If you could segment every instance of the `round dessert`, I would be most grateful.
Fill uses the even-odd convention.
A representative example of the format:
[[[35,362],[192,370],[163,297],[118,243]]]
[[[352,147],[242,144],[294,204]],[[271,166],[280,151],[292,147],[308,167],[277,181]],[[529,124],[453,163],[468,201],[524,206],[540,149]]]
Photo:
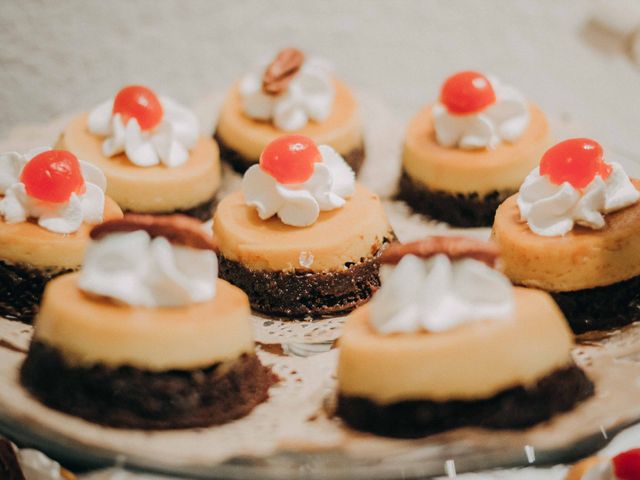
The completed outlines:
[[[354,174],[341,157],[328,145],[317,146],[309,137],[290,135],[277,139],[264,150],[259,164],[249,168],[243,179],[243,189],[226,197],[220,202],[214,218],[214,234],[219,246],[220,260],[220,276],[247,292],[253,309],[266,314],[287,317],[318,317],[344,313],[367,301],[373,292],[379,287],[378,256],[393,235],[378,197],[354,182]]]
[[[604,161],[603,150],[597,142],[589,139],[570,139],[553,147],[543,156],[539,168],[535,168],[524,182],[518,195],[512,196],[499,207],[495,219],[492,236],[501,248],[505,274],[516,284],[549,291],[564,313],[574,332],[614,328],[640,319],[640,186],[640,181],[629,179],[620,163]]]
[[[37,149],[23,155],[15,152],[0,154],[0,316],[29,323],[37,312],[43,290],[48,281],[58,275],[78,269],[82,263],[92,224],[100,223],[104,219],[118,218],[122,216],[120,208],[104,194],[106,183],[104,176],[98,169],[87,163],[79,160],[70,152],[57,150]]]
[[[263,366],[255,353],[248,300],[242,291],[217,278],[217,264],[210,238],[202,231],[198,222],[183,216],[156,217],[127,216],[122,220],[107,222],[91,230],[94,241],[90,247],[82,271],[58,277],[47,286],[29,352],[21,370],[21,383],[34,395],[48,406],[97,423],[120,428],[163,429],[201,427],[223,423],[245,415],[268,397],[268,388],[277,380],[269,369]]]
[[[227,161],[238,173],[243,173],[258,161],[262,151],[269,143],[284,133],[293,132],[311,137],[319,144],[327,144],[334,148],[357,173],[365,158],[362,127],[356,100],[347,86],[335,78],[327,64],[317,58],[306,58],[303,52],[291,47],[279,52],[271,62],[246,75],[227,95],[219,116],[215,137],[220,147],[222,160]]]
[[[590,457],[575,464],[567,473],[565,480],[636,480],[640,479],[640,447],[620,453],[611,459],[601,456]]]
[[[215,203],[215,194],[220,184],[219,148],[213,140],[199,135],[198,121],[193,113],[167,97],[157,97],[149,88],[138,86],[129,86],[122,89],[115,98],[102,103],[89,114],[84,113],[74,118],[65,128],[58,141],[57,146],[70,151],[101,169],[105,174],[109,183],[107,192],[124,211],[151,214],[181,213],[205,221],[211,219]]]
[[[497,253],[495,246],[470,239],[450,237],[436,237],[405,245],[392,244],[381,256],[381,262],[399,263],[391,272],[383,271],[383,284],[370,303],[358,309],[347,319],[339,345],[337,414],[349,425],[356,429],[394,437],[416,437],[465,426],[478,426],[488,428],[525,428],[569,409],[593,393],[593,385],[582,370],[574,364],[571,354],[573,338],[560,311],[549,295],[541,291],[512,287],[507,278],[491,267],[496,265]]]
[[[537,106],[526,101],[524,97],[512,87],[476,72],[461,72],[449,78],[442,87],[439,102],[422,109],[410,122],[405,139],[398,197],[403,200],[414,210],[436,220],[462,227],[475,227],[490,226],[498,205],[516,191],[528,173],[537,163],[540,155],[549,145],[549,133],[545,115]]]

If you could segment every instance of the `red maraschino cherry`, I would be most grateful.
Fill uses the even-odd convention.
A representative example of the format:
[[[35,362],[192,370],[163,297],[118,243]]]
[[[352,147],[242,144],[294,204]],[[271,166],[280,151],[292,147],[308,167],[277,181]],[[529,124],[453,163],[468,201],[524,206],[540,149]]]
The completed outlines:
[[[550,181],[557,185],[568,182],[575,188],[585,188],[598,174],[605,180],[611,172],[611,165],[604,162],[604,154],[601,145],[595,141],[587,138],[573,138],[559,143],[547,150],[540,161],[540,174],[549,176]]]
[[[72,193],[81,194],[85,192],[85,184],[80,165],[78,160],[72,153],[62,150],[49,150],[41,153],[33,157],[24,167],[20,176],[20,180],[25,186],[28,195],[37,199],[49,202],[60,203],[68,201]]]
[[[125,125],[131,117],[136,119],[142,130],[151,130],[159,124],[163,116],[163,108],[158,98],[154,92],[147,87],[137,85],[133,85],[122,88],[115,97],[112,114],[120,114]]]
[[[282,184],[289,184],[302,183],[308,180],[314,172],[314,163],[322,161],[322,159],[318,148],[313,140],[307,136],[295,134],[281,136],[273,141],[265,147],[260,157],[260,167]]]
[[[614,475],[621,480],[640,480],[640,448],[636,448],[622,453],[612,459]]]
[[[441,90],[440,99],[450,113],[461,115],[475,113],[484,109],[496,101],[496,96],[492,86],[488,79],[479,72],[471,71],[463,71],[448,78],[444,83]]]

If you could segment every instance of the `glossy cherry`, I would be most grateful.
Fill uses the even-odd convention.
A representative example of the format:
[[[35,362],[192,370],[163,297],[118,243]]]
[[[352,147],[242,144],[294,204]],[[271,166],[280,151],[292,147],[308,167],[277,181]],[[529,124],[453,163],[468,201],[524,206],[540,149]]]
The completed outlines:
[[[440,95],[440,100],[445,106],[450,113],[461,115],[475,113],[484,109],[496,101],[496,96],[492,86],[488,79],[479,72],[471,71],[463,71],[448,78],[443,84]]]
[[[612,459],[614,473],[616,477],[621,480],[640,480],[640,448],[636,448],[622,453]]]
[[[611,172],[611,166],[605,163],[603,157],[604,153],[600,144],[593,140],[586,138],[573,138],[559,143],[547,150],[540,161],[540,174],[549,176],[552,183],[559,185],[566,181],[576,188],[585,188],[598,174],[605,180]]]
[[[154,92],[147,87],[136,85],[133,85],[122,88],[115,97],[112,113],[115,114],[119,113],[122,117],[123,122],[126,124],[129,119],[135,118],[143,131],[152,129],[158,125],[162,119],[163,115],[163,108],[158,98]]]
[[[85,192],[85,184],[79,161],[72,153],[62,150],[49,150],[41,153],[33,157],[24,167],[20,176],[20,180],[25,186],[28,195],[37,199],[49,202],[59,203],[68,201],[72,193],[81,194]]]
[[[262,169],[276,179],[279,183],[286,184],[292,184],[305,182],[310,178],[314,170],[314,163],[322,161],[322,159],[318,148],[313,140],[307,136],[295,134],[281,136],[268,144],[263,151],[260,158],[260,165]]]

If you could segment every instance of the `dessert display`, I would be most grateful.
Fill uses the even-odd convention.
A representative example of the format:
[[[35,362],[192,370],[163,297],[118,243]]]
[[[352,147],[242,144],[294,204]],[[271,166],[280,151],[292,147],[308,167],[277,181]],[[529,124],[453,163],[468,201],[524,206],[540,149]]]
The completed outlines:
[[[154,216],[128,215],[123,219],[107,221],[91,230],[92,239],[82,271],[61,276],[47,284],[30,348],[20,371],[20,381],[29,392],[47,406],[93,422],[117,428],[166,429],[201,427],[223,423],[244,416],[268,397],[268,390],[277,379],[269,368],[262,365],[255,352],[247,297],[242,291],[217,278],[217,262],[210,236],[202,231],[200,223],[185,216]]]
[[[636,480],[640,479],[640,447],[620,453],[611,459],[599,456],[589,457],[579,462],[570,469],[564,480]]]
[[[229,92],[220,112],[215,137],[220,147],[222,159],[230,164],[237,172],[242,173],[257,162],[264,148],[279,136],[288,133],[297,133],[311,137],[315,142],[332,146],[357,173],[365,158],[362,128],[356,100],[348,87],[334,76],[332,70],[324,60],[308,56],[296,48],[285,48],[255,70],[244,76]]]
[[[518,429],[530,426],[570,409],[594,393],[594,385],[572,359],[573,338],[561,312],[546,292],[512,286],[507,277],[495,269],[499,251],[494,245],[467,238],[432,237],[409,244],[392,244],[381,254],[380,262],[396,264],[391,272],[384,272],[382,287],[368,304],[358,309],[348,317],[339,345],[337,414],[352,428],[391,437],[416,437],[465,426]]]
[[[101,169],[108,179],[108,193],[124,211],[151,214],[185,214],[205,221],[211,219],[215,200],[215,195],[220,183],[219,148],[213,140],[200,135],[198,121],[194,114],[168,97],[160,96],[145,86],[129,85],[120,90],[115,97],[100,104],[88,114],[84,113],[74,118],[65,128],[58,141],[58,148],[66,149]]]
[[[516,192],[529,171],[537,164],[540,155],[548,146],[548,127],[544,113],[514,88],[501,82],[494,77],[488,77],[478,72],[464,71],[449,77],[442,86],[438,102],[422,109],[410,122],[404,142],[401,179],[399,184],[398,197],[406,202],[414,211],[455,226],[466,227],[490,226],[498,205],[509,196]]]
[[[46,149],[42,148],[22,154],[15,152],[0,154],[0,316],[29,323],[36,313],[44,287],[52,278],[80,267],[89,238],[90,226],[103,220],[121,217],[123,213],[112,200],[105,196],[106,180],[100,170],[67,151]]]
[[[242,190],[229,195],[220,202],[214,217],[214,235],[219,245],[220,277],[239,287],[247,293],[253,309],[269,315],[295,318],[306,317],[314,318],[348,312],[366,301],[379,286],[379,272],[378,256],[393,235],[378,196],[355,182],[353,171],[333,148],[327,145],[318,145],[307,136],[292,134],[280,137],[269,144],[261,154],[260,163],[249,168],[243,178]]]
[[[559,305],[575,333],[618,327],[640,319],[640,192],[640,181],[628,177],[621,165],[594,140],[585,138],[576,138],[563,141],[549,149],[523,183],[519,193],[506,200],[497,210],[492,236],[501,248],[505,274],[516,284],[548,291]]]

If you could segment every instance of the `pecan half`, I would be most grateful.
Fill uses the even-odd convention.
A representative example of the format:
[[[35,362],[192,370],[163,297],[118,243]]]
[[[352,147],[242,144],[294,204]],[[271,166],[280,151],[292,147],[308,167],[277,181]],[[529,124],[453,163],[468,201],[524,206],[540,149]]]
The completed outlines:
[[[304,61],[304,53],[298,49],[292,48],[285,48],[279,52],[275,58],[265,71],[262,81],[262,89],[266,94],[273,95],[278,95],[285,91],[290,81],[294,78]]]
[[[216,245],[211,236],[204,231],[200,222],[190,217],[183,215],[172,215],[160,216],[137,214],[126,214],[123,218],[110,220],[96,226],[91,230],[90,235],[92,239],[96,240],[113,233],[124,232],[131,232],[144,229],[152,238],[159,237],[164,237],[173,244],[199,249],[212,250],[217,250]]]
[[[493,268],[498,267],[499,249],[497,245],[491,242],[483,241],[467,237],[431,236],[420,240],[404,244],[397,242],[390,244],[382,253],[380,257],[380,262],[386,264],[397,264],[406,254],[412,254],[422,258],[428,258],[437,254],[445,254],[452,259],[472,258],[482,262]]]

